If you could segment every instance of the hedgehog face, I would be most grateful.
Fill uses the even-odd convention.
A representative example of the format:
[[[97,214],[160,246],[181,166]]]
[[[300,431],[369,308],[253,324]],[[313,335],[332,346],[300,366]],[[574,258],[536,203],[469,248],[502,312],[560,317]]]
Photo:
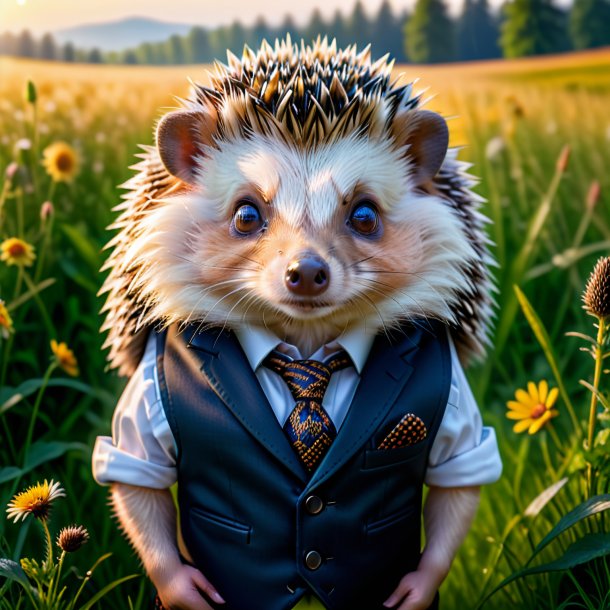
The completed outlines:
[[[471,249],[452,212],[440,199],[417,189],[413,179],[415,172],[391,138],[369,139],[354,134],[307,150],[260,135],[219,144],[198,161],[190,191],[164,200],[148,215],[145,245],[151,258],[150,275],[143,283],[149,290],[154,285],[157,314],[170,319],[203,321],[235,327],[245,322],[264,324],[306,349],[315,347],[316,342],[330,339],[352,324],[364,321],[370,329],[393,326],[404,319],[429,316],[449,318],[458,266]]]

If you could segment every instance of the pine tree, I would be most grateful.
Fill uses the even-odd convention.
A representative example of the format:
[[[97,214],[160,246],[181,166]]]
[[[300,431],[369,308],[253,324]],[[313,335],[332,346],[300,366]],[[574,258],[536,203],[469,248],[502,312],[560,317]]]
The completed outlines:
[[[183,38],[175,33],[170,38],[167,43],[167,51],[168,59],[170,64],[184,64],[186,59],[185,47]]]
[[[346,33],[349,38],[351,43],[356,43],[359,49],[363,49],[370,42],[371,30],[371,25],[367,16],[364,10],[364,6],[361,0],[357,0],[351,15],[348,21],[346,29]]]
[[[569,25],[571,38],[574,48],[579,49],[592,48],[606,45],[610,45],[610,0],[574,0],[570,16],[570,21]]]
[[[211,61],[211,50],[209,36],[207,30],[201,27],[193,27],[187,36],[186,47],[188,59],[189,63],[203,63]]]
[[[12,33],[7,31],[3,33],[0,37],[0,54],[11,55],[16,55],[17,53],[18,44],[17,37]]]
[[[53,60],[57,59],[57,47],[54,39],[52,35],[47,33],[42,37],[40,45],[40,58],[47,60]]]
[[[318,36],[323,37],[328,34],[328,27],[323,18],[319,8],[315,8],[307,25],[304,30],[303,35],[304,40],[308,44],[315,40]]]
[[[270,32],[270,28],[267,23],[263,16],[259,16],[256,20],[253,27],[252,36],[252,42],[255,47],[259,46],[263,39],[269,40],[271,36]]]
[[[73,43],[67,42],[62,49],[62,57],[63,61],[68,62],[74,62],[76,58],[76,52]]]
[[[297,41],[301,38],[298,27],[293,18],[291,14],[286,14],[283,20],[275,34],[274,38],[283,38],[289,33],[293,41]]]
[[[349,40],[346,29],[345,19],[340,9],[337,9],[329,26],[329,36],[331,40],[336,38],[337,45],[343,48],[354,41]]]
[[[210,33],[210,43],[212,51],[212,57],[215,59],[224,60],[226,57],[226,52],[229,47],[230,49],[229,31],[229,27],[218,27]]]
[[[417,0],[413,14],[406,24],[405,29],[405,41],[407,57],[410,61],[418,63],[435,63],[451,61],[455,59],[454,25],[442,0]]]
[[[401,20],[396,16],[393,13],[389,0],[383,0],[378,12],[371,24],[371,32],[370,41],[372,45],[372,51],[374,56],[380,56],[390,52],[391,57],[398,60],[403,60],[403,37],[401,24]]]
[[[87,59],[88,63],[99,64],[99,63],[103,63],[103,58],[101,52],[98,48],[94,48],[89,51],[87,55]],[[136,62],[134,63],[137,63],[137,59]]]
[[[152,43],[143,43],[137,47],[136,52],[137,59],[139,64],[150,65],[155,63],[154,51],[154,47]]]
[[[474,60],[500,57],[500,50],[498,44],[499,32],[498,23],[490,12],[487,0],[465,0],[463,10],[458,23],[458,55],[460,60]]]
[[[33,38],[31,34],[28,30],[23,30],[20,35],[17,44],[17,55],[23,57],[27,57],[32,58],[36,56],[36,46]]]
[[[230,25],[228,33],[228,43],[227,48],[231,50],[238,55],[240,55],[246,41],[246,31],[243,25],[237,20]],[[226,50],[223,56],[226,57]]]
[[[504,57],[510,58],[560,52],[568,49],[567,25],[565,14],[553,5],[550,0],[512,0],[504,6],[505,20],[502,25],[500,43]]]

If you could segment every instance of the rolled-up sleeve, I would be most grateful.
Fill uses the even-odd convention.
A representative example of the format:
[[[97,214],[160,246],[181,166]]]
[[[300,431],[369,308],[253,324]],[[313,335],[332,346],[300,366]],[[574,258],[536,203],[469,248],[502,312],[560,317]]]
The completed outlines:
[[[479,409],[460,363],[454,346],[451,341],[452,378],[449,397],[444,416],[430,452],[425,481],[428,486],[449,487],[476,486],[492,483],[500,478],[503,469],[494,428],[483,426]]]
[[[94,449],[92,461],[93,477],[101,485],[117,482],[158,489],[168,488],[177,480],[175,443],[163,409],[158,385],[156,367],[156,343],[152,333],[146,347],[144,355],[136,371],[129,381],[116,407],[112,424],[112,436],[98,436]]]

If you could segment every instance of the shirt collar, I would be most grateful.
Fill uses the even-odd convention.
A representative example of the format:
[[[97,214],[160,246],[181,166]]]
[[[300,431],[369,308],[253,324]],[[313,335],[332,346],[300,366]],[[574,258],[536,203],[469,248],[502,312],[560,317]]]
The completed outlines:
[[[302,358],[296,347],[282,341],[271,331],[264,327],[252,325],[244,325],[234,330],[253,372],[257,369],[265,358],[273,349],[277,348],[294,358]],[[360,374],[368,357],[376,332],[366,328],[365,324],[357,324],[344,331],[339,337],[325,345],[311,357],[320,359],[323,355],[327,356],[343,348],[350,357],[358,374]]]

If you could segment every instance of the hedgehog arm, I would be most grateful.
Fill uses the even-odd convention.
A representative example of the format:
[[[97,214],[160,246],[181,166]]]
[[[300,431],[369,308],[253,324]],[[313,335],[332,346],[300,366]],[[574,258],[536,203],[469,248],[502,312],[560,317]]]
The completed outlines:
[[[396,607],[400,610],[422,610],[430,606],[440,585],[448,573],[452,562],[469,529],[478,507],[480,492],[480,487],[443,488],[439,487],[430,487],[424,508],[424,522],[426,537],[426,545],[416,571],[405,575],[393,593],[383,605],[390,607]]]
[[[211,608],[196,591],[203,591],[218,603],[224,603],[221,596],[199,571],[182,563],[178,549],[177,534],[176,510],[171,493],[166,489],[160,490],[134,486],[121,483],[116,483],[111,486],[111,497],[115,513],[123,530],[142,561],[146,571],[157,588],[165,604],[167,597],[177,602],[176,607],[192,608],[194,610],[207,610]]]

